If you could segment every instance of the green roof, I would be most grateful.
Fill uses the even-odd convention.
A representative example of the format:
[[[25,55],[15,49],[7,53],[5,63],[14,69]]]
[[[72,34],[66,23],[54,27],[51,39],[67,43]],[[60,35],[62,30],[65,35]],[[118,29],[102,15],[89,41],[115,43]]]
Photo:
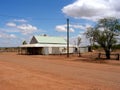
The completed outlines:
[[[56,37],[44,36],[34,36],[36,39],[38,43],[42,43],[49,44],[47,43],[56,44],[66,44],[67,43],[65,39],[61,37]]]

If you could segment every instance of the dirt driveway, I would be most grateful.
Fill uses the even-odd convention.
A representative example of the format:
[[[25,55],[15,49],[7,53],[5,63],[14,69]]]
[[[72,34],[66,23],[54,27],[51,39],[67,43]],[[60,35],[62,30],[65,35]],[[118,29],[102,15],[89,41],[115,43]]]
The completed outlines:
[[[1,53],[0,56],[0,90],[120,90],[120,66],[119,66],[104,64],[90,63],[84,62],[78,61],[80,62],[73,61],[79,57],[72,57],[72,55],[69,59],[64,56],[32,56],[22,55],[18,55],[15,53]]]

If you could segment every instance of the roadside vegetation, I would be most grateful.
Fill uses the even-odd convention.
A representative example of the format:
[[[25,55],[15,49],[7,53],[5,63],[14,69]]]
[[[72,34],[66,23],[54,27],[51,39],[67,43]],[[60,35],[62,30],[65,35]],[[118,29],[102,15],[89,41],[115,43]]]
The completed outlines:
[[[94,27],[92,27],[88,28],[87,32],[85,34],[88,39],[89,39],[92,44],[92,46],[95,46],[95,48],[99,48],[98,47],[94,45],[96,44],[101,47],[104,51],[106,56],[106,59],[110,59],[111,57],[110,58],[112,50],[116,47],[117,48],[119,48],[119,45],[117,45],[119,40],[118,41],[118,37],[120,37],[119,32],[120,34],[120,23],[119,19],[113,18],[102,18],[104,19],[100,19]]]

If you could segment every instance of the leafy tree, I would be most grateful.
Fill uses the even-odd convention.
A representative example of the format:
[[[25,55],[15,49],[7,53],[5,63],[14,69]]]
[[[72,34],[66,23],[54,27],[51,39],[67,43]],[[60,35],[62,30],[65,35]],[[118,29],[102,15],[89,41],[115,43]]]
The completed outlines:
[[[22,44],[24,45],[27,44],[26,40],[25,42],[24,40]]]
[[[103,18],[105,19],[100,19],[96,25],[95,27],[88,28],[87,32],[86,33],[87,38],[93,38],[93,41],[98,43],[104,50],[106,54],[106,58],[109,59],[110,59],[110,55],[112,47],[117,43],[117,38],[115,38],[119,35],[120,29],[120,23],[118,19],[114,18]]]

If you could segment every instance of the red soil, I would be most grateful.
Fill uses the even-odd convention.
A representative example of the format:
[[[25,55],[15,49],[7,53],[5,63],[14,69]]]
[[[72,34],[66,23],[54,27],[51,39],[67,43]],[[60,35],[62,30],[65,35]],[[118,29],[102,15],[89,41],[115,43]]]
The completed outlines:
[[[64,55],[60,56],[61,55],[51,56],[43,56],[39,55],[35,56],[35,55],[30,56],[26,55],[18,55],[15,53],[1,53],[0,56],[0,90],[120,90],[120,61],[105,61],[105,63],[93,62],[91,63],[86,61],[92,61],[93,58],[88,57],[94,54],[89,53],[87,54],[83,54],[82,57],[78,57],[74,55],[70,55],[70,58],[68,58]]]

